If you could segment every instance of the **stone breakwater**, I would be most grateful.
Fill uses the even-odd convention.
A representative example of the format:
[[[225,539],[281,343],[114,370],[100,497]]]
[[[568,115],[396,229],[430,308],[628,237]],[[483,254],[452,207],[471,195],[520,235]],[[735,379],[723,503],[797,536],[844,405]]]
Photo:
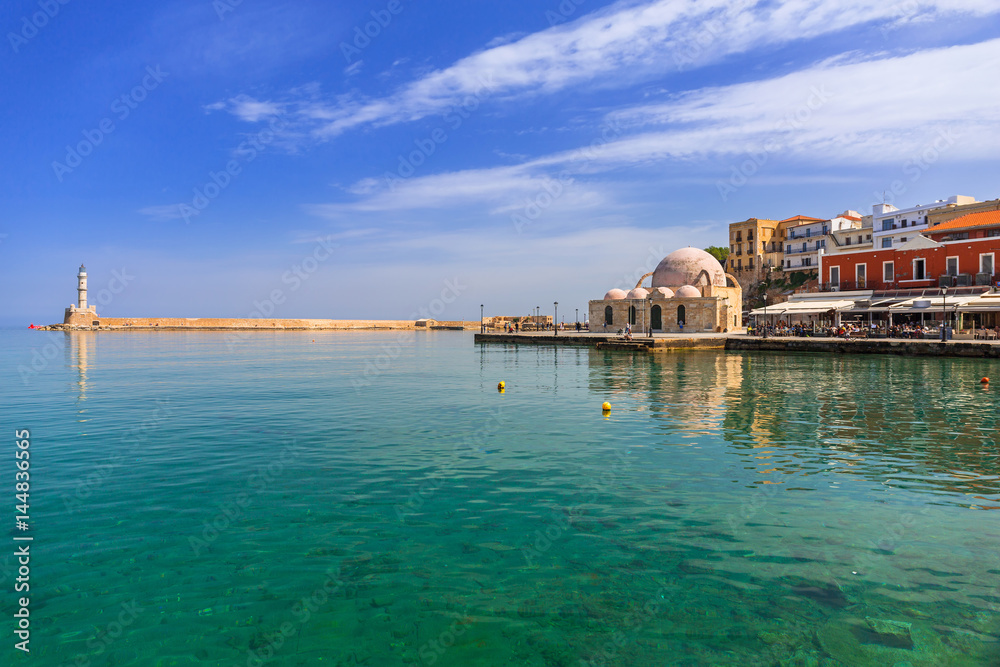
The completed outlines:
[[[437,321],[429,322],[415,322],[411,320],[360,320],[221,318],[119,318],[99,317],[86,324],[57,324],[46,326],[42,330],[142,331],[211,330],[269,331],[288,330],[420,330],[442,328],[479,329],[479,321],[469,322],[460,321],[452,322]]]

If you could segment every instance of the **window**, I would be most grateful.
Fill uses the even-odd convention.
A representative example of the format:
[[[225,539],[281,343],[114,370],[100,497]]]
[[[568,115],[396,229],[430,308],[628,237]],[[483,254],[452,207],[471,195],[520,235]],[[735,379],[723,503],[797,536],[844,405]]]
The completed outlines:
[[[891,248],[892,246],[892,238],[883,238],[881,243],[881,247],[884,248]]]
[[[840,266],[834,266],[830,268],[830,282],[831,284],[839,286],[840,280]]]
[[[823,235],[827,234],[829,230],[827,226],[825,224],[822,228],[822,233]]]
[[[851,239],[850,237],[846,237],[845,241],[845,245],[851,245]]]
[[[778,246],[778,250],[779,252],[783,252],[783,242],[779,242]],[[1000,233],[1000,229],[997,229],[998,233]]]
[[[807,250],[807,242],[803,242],[802,245],[802,252],[806,252]]]
[[[952,276],[957,276],[959,271],[959,257],[948,257],[946,261],[947,271],[947,275]]]
[[[915,259],[913,262],[913,276],[915,280],[922,280],[926,279],[925,260],[923,259]]]
[[[803,259],[802,265],[805,266],[811,266],[811,258],[808,257]]]
[[[629,323],[635,326],[636,322],[636,310],[635,306],[629,306]]]
[[[1000,228],[995,228],[997,229],[993,229],[987,230],[985,236],[988,237],[996,237],[1000,236]]]
[[[677,309],[677,319],[678,325],[683,325],[685,322],[685,305],[680,305]]]
[[[662,313],[660,305],[654,305],[651,310],[651,315],[650,319],[651,321],[650,328],[656,330],[662,330]]]
[[[812,231],[811,229],[807,229],[806,232],[806,237],[809,238],[813,235],[811,233]]]
[[[753,230],[749,230],[748,232],[747,239],[748,241],[752,241],[754,238],[753,234]]]
[[[980,272],[992,275],[994,272],[994,253],[980,254]]]
[[[857,243],[860,244],[862,244],[863,240],[862,235],[858,235]],[[868,239],[869,240],[871,240],[871,236],[869,234]]]
[[[901,236],[900,241],[901,244],[906,242],[907,241],[907,237],[902,237]]]
[[[882,231],[891,231],[893,228],[893,219],[887,219],[882,221]]]
[[[906,219],[902,219],[904,220],[901,220],[901,226],[902,228],[906,228],[908,224],[908,222]]]
[[[751,258],[749,261],[748,259],[748,270],[753,270],[754,266],[753,261]]]
[[[872,240],[872,236],[871,234],[867,234],[866,237],[866,241],[870,241]],[[859,238],[860,240],[860,235]]]
[[[856,264],[856,280],[858,287],[864,287],[866,280],[866,264]]]
[[[883,262],[883,282],[890,283],[894,281],[894,261],[889,261],[887,262]]]
[[[969,238],[969,232],[957,232],[951,235],[951,240],[964,240]]]
[[[606,306],[605,311],[605,324],[609,325],[613,324],[613,310],[612,306]]]

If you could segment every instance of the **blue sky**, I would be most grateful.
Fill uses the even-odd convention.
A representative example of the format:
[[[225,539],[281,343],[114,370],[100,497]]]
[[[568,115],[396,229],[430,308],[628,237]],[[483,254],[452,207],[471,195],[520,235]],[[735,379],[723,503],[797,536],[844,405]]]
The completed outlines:
[[[449,294],[441,319],[477,319],[481,302],[489,313],[521,313],[559,301],[564,314],[653,268],[659,257],[680,246],[726,245],[728,223],[750,217],[831,216],[850,208],[869,213],[883,191],[900,208],[959,194],[998,198],[996,146],[1000,144],[1000,6],[991,0],[904,0],[895,4],[850,0],[767,2],[731,0],[601,2],[596,0],[274,2],[266,0],[130,3],[72,0],[14,1],[0,9],[0,128],[0,269],[5,295],[0,324],[55,323],[75,297],[75,271],[82,261],[89,267],[92,298],[110,285],[98,310],[105,316],[248,316],[277,290],[276,317],[409,318]]]

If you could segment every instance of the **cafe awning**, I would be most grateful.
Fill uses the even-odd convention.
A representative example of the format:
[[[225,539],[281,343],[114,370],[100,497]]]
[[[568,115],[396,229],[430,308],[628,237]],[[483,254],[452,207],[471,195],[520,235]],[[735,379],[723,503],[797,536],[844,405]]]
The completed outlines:
[[[923,296],[902,301],[889,307],[889,311],[893,313],[929,313],[940,312],[945,309],[949,311],[960,309],[966,304],[979,298],[977,295],[967,295],[943,297],[939,295],[934,296]]]
[[[1000,312],[1000,292],[988,292],[978,296],[961,304],[957,309],[959,312]]]
[[[791,315],[802,315],[826,313],[830,311],[840,311],[854,306],[855,300],[831,300],[827,301],[813,300],[804,300],[802,301],[791,301],[770,305],[766,309],[762,308],[752,310],[750,314],[754,316]]]

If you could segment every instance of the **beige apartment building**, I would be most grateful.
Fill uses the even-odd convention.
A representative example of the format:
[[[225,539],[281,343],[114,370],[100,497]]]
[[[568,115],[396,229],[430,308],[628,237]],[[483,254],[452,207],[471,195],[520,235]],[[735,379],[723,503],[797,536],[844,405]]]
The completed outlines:
[[[743,221],[730,224],[730,253],[728,259],[728,271],[737,279],[741,286],[745,288],[764,279],[769,271],[782,267],[783,242],[778,233],[779,222],[775,220],[752,218]]]

